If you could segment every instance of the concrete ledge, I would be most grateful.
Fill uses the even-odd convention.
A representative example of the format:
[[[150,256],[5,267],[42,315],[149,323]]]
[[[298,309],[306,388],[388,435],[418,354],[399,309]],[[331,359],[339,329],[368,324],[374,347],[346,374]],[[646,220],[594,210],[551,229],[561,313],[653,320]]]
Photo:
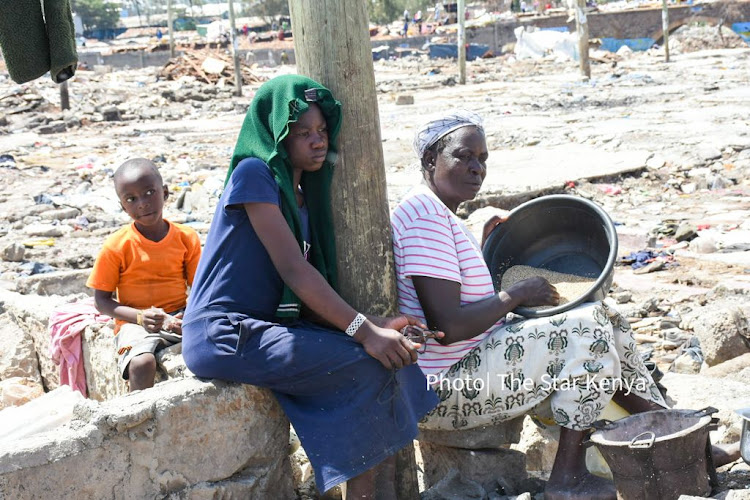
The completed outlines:
[[[80,293],[85,293],[92,296],[92,290],[85,286],[87,279],[91,272],[91,269],[80,269],[76,270],[68,270],[39,274],[20,279],[17,283],[16,291],[25,294],[35,294],[44,296],[51,295],[66,295]]]
[[[490,425],[471,429],[449,430],[434,430],[420,429],[417,439],[422,442],[449,447],[467,449],[498,449],[519,441],[523,425],[523,416],[495,425]]]
[[[102,403],[88,400],[75,407],[73,421],[61,428],[20,441],[0,445],[0,498],[26,499],[39,498],[73,499],[86,498],[151,498],[175,495],[179,498],[293,498],[292,476],[288,458],[289,424],[280,407],[270,392],[253,386],[187,378],[162,383],[149,390],[137,392]]]
[[[451,469],[456,469],[461,478],[477,482],[487,491],[495,491],[500,486],[506,495],[518,494],[522,481],[527,478],[525,454],[514,450],[503,449],[469,450],[419,442],[424,466],[424,475],[425,487],[429,489],[447,475]]]

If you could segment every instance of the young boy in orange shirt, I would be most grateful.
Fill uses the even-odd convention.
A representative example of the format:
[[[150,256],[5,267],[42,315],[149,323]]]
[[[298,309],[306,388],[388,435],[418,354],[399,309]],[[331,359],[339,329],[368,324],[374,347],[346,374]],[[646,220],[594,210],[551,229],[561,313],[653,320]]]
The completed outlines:
[[[155,351],[181,341],[181,311],[185,308],[188,288],[192,283],[201,252],[199,237],[194,229],[162,219],[163,207],[169,193],[155,164],[147,159],[137,158],[124,162],[114,173],[115,189],[122,207],[134,221],[107,237],[86,285],[94,290],[95,307],[100,312],[116,319],[115,339],[119,371],[122,377],[130,380],[130,391],[153,387],[156,371]]]

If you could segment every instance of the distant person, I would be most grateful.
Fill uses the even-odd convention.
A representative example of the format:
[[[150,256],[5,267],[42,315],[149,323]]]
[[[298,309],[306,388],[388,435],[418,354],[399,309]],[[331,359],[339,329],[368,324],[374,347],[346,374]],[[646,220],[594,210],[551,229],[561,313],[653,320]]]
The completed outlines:
[[[285,52],[287,51],[282,51],[280,55],[280,61],[282,65],[286,65],[289,64],[289,58],[287,53]]]
[[[441,14],[442,4],[438,2],[438,3],[435,4],[434,13],[435,24],[438,26],[441,24]]]
[[[162,31],[158,28],[157,27],[156,36],[158,41],[161,41],[162,37],[163,39],[163,35]]]
[[[274,31],[278,31],[278,23],[275,21],[273,21],[271,26],[271,30]]]
[[[249,28],[247,24],[244,24],[242,28],[243,35],[246,37],[248,36]]]
[[[411,20],[409,11],[405,9],[403,15],[404,22],[403,33],[403,37],[407,37],[408,35],[408,30],[409,24]]]
[[[200,239],[193,229],[163,219],[162,210],[169,193],[156,166],[148,159],[136,158],[125,162],[114,172],[114,187],[122,208],[134,221],[108,237],[99,254],[87,282],[88,287],[94,289],[95,306],[98,311],[115,319],[115,345],[118,369],[123,379],[130,381],[130,392],[153,387],[156,371],[155,351],[181,342],[182,329],[181,314],[186,305],[187,290],[192,284],[201,252]]]
[[[414,18],[414,23],[417,27],[418,29],[418,34],[421,34],[422,30],[422,21],[423,23],[422,15],[422,11],[418,10],[415,15]]]

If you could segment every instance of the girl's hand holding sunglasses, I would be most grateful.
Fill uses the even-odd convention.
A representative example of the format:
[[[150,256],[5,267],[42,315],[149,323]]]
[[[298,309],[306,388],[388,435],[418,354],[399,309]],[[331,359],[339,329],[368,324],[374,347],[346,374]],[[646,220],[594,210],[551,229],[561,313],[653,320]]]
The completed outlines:
[[[425,329],[415,325],[407,325],[400,331],[404,336],[413,343],[418,344],[417,352],[421,354],[426,352],[427,343],[427,339],[432,338],[436,339],[441,338],[445,335],[442,332]]]

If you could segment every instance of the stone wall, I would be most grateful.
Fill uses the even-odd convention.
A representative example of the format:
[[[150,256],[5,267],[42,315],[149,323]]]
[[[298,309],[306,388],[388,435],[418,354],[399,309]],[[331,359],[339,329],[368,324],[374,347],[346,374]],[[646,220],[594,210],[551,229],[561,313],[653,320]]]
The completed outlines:
[[[250,386],[186,378],[164,382],[147,391],[140,391],[102,403],[88,400],[77,405],[71,423],[56,430],[0,446],[0,498],[24,500],[35,498],[78,499],[180,498],[189,499],[226,498],[293,498],[292,475],[288,457],[289,425],[280,407],[269,391]]]
[[[53,363],[49,352],[50,340],[48,329],[48,319],[54,309],[67,301],[64,297],[56,296],[23,295],[0,288],[0,313],[7,314],[11,321],[23,330],[31,339],[38,362],[39,370],[44,388],[48,391],[57,388],[59,384],[59,367]]]
[[[29,354],[23,351],[24,356],[31,357],[45,390],[50,391],[58,387],[60,382],[60,367],[53,362],[49,349],[51,344],[48,327],[49,317],[54,309],[76,298],[77,296],[66,297],[55,295],[46,296],[34,295],[24,295],[0,289],[0,314],[8,318],[3,324],[12,324],[16,337],[30,339],[33,352]],[[112,323],[91,325],[82,332],[82,353],[88,389],[90,398],[101,401],[127,393],[128,388],[118,375],[117,368]],[[30,360],[18,359],[15,364],[29,364]],[[0,347],[0,354],[5,350],[3,343]],[[36,378],[31,374],[26,374],[27,378]]]
[[[160,351],[157,360],[164,373],[156,381],[171,378],[146,391],[128,394],[126,385],[117,374],[112,323],[88,326],[82,333],[82,351],[90,399],[76,405],[72,422],[51,432],[0,444],[0,499],[67,498],[288,498],[292,497],[292,474],[288,458],[289,424],[280,407],[270,392],[257,387],[196,379],[185,369],[179,345]],[[18,377],[41,382],[49,392],[59,386],[59,367],[52,362],[47,324],[53,309],[77,297],[25,295],[0,289],[0,354],[0,380]],[[50,408],[50,415],[33,414],[38,421],[48,421],[55,410]]]

